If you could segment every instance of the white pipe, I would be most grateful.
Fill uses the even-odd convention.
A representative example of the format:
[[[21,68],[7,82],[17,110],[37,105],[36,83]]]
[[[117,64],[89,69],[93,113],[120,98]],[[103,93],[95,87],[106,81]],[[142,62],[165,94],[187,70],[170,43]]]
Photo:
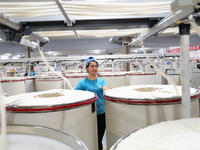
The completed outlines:
[[[191,116],[191,108],[190,91],[190,75],[189,70],[190,72],[189,59],[189,35],[182,35],[180,36],[181,54],[181,76],[182,94],[182,118],[190,118]]]
[[[13,20],[7,17],[2,13],[0,13],[0,23],[1,23],[7,26],[13,28],[11,29],[19,30],[20,28],[20,24],[17,22],[16,22]]]

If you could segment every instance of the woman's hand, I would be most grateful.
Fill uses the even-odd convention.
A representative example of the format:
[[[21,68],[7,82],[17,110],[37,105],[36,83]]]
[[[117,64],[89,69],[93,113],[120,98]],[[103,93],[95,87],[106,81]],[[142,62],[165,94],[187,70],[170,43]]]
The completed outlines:
[[[103,92],[109,89],[107,86],[103,86],[102,88]]]

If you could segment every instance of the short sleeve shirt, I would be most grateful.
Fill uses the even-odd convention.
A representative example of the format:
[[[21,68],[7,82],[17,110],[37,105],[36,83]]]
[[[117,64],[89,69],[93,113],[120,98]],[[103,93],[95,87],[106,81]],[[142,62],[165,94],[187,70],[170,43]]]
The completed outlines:
[[[79,90],[90,91],[96,93],[98,97],[96,101],[97,113],[97,114],[101,114],[105,113],[105,99],[103,97],[103,91],[102,87],[105,86],[107,86],[106,81],[102,78],[97,78],[97,80],[89,80],[86,76],[86,78],[82,80],[76,85],[75,90]]]

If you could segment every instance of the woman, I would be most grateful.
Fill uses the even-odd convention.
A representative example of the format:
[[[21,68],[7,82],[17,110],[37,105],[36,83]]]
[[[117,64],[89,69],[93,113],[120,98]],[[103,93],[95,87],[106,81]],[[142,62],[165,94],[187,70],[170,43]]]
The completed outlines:
[[[86,69],[89,74],[87,75],[89,76],[79,82],[75,88],[75,90],[82,90],[89,91],[93,92],[97,94],[98,98],[96,101],[97,113],[97,118],[98,136],[98,144],[99,150],[101,150],[103,149],[102,140],[105,130],[105,101],[103,97],[103,92],[107,90],[108,90],[108,88],[105,80],[102,78],[97,77],[98,68],[98,64],[97,60],[93,57],[90,57],[86,59]]]

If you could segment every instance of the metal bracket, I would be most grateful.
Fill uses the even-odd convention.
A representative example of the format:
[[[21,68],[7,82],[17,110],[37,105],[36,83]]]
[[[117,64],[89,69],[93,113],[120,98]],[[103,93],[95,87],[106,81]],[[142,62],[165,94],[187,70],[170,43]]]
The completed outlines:
[[[20,34],[16,34],[19,33],[15,30],[11,29],[10,28],[8,32],[6,32],[6,41],[12,41],[16,43],[20,43],[21,39],[22,39],[22,35]]]
[[[74,25],[76,21],[74,20],[69,20],[71,21],[64,20],[64,24],[67,24],[67,26],[73,26],[73,23]]]
[[[42,47],[47,43],[42,42],[39,42],[40,47]]]
[[[6,40],[11,41],[13,41],[16,34],[16,31],[11,29],[10,28],[8,32],[6,32]]]
[[[185,24],[181,23],[183,24],[179,24],[179,34],[182,35],[189,35],[190,33],[190,24]]]
[[[28,28],[28,24],[26,22],[22,22],[21,24],[20,22],[20,30],[19,28],[18,32],[23,33],[26,35],[30,35],[32,32],[33,31],[26,29]]]
[[[61,12],[67,21],[67,25],[70,26],[72,26],[72,22],[69,18],[66,12],[65,11],[65,10],[60,1],[61,0],[55,0],[56,3]]]

